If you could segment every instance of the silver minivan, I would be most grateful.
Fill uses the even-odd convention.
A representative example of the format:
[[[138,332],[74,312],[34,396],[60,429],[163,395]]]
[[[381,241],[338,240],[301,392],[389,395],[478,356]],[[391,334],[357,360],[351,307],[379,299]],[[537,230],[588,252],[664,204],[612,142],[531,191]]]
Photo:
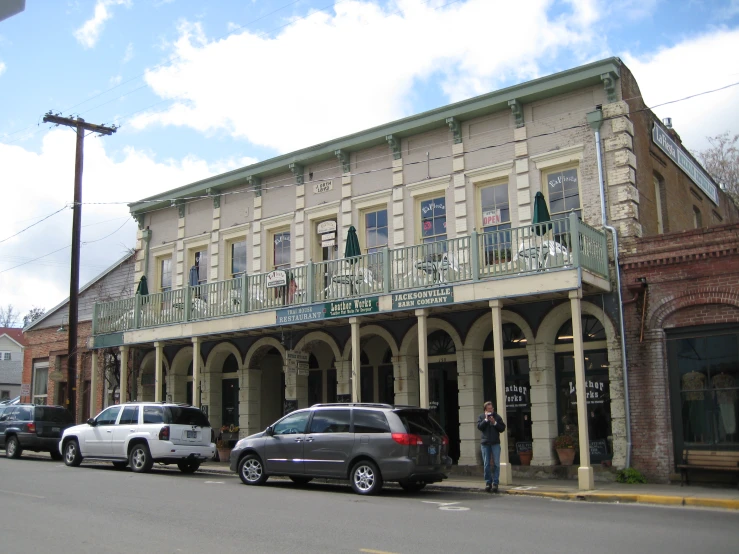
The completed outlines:
[[[405,491],[416,492],[428,484],[444,480],[451,467],[451,460],[448,456],[448,437],[427,409],[408,406],[354,403],[350,404],[321,404],[292,412],[260,432],[240,440],[231,453],[230,466],[246,485],[261,485],[271,476],[287,476],[297,484],[306,484],[315,478],[348,479],[356,493],[366,495],[379,493],[385,481],[397,481]]]

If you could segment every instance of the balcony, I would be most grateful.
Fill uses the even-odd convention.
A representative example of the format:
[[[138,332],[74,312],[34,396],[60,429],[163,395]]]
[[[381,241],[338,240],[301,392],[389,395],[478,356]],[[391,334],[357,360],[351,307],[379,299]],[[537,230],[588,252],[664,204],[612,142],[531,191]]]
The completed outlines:
[[[98,335],[241,315],[249,313],[434,287],[446,286],[570,269],[583,269],[603,279],[608,279],[608,254],[605,234],[585,224],[573,215],[544,224],[483,233],[476,232],[458,238],[370,253],[353,258],[306,264],[286,270],[285,283],[275,287],[268,280],[268,273],[262,273],[119,300],[94,304],[93,334]]]

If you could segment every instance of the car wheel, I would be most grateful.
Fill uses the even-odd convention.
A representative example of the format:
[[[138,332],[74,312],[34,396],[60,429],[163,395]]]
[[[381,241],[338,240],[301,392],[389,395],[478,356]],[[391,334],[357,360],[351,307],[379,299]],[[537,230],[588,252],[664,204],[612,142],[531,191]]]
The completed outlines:
[[[238,473],[243,483],[247,485],[262,485],[266,481],[268,477],[264,471],[264,467],[260,458],[254,454],[249,454],[240,461],[238,467]]]
[[[80,465],[82,460],[82,457],[80,453],[78,442],[76,439],[71,439],[65,444],[64,449],[64,461],[65,465],[72,467],[76,467]]]
[[[177,464],[180,471],[186,474],[190,474],[194,473],[199,469],[200,465],[200,461],[179,461]]]
[[[133,446],[130,453],[129,461],[132,471],[139,473],[145,473],[150,471],[153,465],[153,461],[147,444],[143,443],[138,443]]]
[[[11,458],[16,459],[20,457],[22,453],[22,449],[18,440],[16,436],[9,436],[6,442],[6,454],[7,458]]]
[[[289,477],[295,484],[300,485],[305,485],[312,481],[314,479],[311,477],[291,476]]]
[[[128,463],[127,461],[115,461],[117,462],[113,462],[113,467],[117,470],[123,470],[127,467]]]
[[[402,481],[398,483],[405,492],[413,493],[418,492],[426,486],[426,482],[414,482]]]
[[[356,493],[363,495],[372,495],[376,494],[382,489],[383,481],[377,466],[372,462],[368,460],[364,460],[357,463],[353,468],[350,475],[351,486]]]
[[[52,450],[51,452],[50,450],[50,455],[51,459],[55,461],[59,461],[63,458],[62,454],[58,451],[56,450]]]

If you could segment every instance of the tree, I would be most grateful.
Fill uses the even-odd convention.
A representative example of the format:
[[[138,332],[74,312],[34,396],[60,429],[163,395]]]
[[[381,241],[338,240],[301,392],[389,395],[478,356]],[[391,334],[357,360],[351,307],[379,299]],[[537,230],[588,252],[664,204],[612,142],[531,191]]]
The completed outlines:
[[[735,203],[739,207],[739,133],[732,136],[727,132],[711,137],[707,137],[711,147],[697,153],[697,157],[716,182],[727,192]]]
[[[0,327],[16,327],[18,322],[19,313],[15,310],[12,304],[8,304],[6,308],[0,307]]]
[[[34,306],[29,311],[23,318],[23,327],[25,328],[40,317],[45,313],[45,308],[39,308]]]

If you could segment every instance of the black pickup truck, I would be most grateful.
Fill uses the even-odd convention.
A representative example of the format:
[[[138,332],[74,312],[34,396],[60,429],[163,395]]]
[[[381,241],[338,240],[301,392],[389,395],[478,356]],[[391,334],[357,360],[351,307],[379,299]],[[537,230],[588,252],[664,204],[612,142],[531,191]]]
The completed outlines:
[[[19,458],[24,450],[49,452],[52,458],[56,460],[61,460],[61,454],[58,447],[60,438],[64,429],[73,425],[72,415],[63,406],[53,406],[25,404],[0,406],[0,448],[5,448],[7,458]]]

